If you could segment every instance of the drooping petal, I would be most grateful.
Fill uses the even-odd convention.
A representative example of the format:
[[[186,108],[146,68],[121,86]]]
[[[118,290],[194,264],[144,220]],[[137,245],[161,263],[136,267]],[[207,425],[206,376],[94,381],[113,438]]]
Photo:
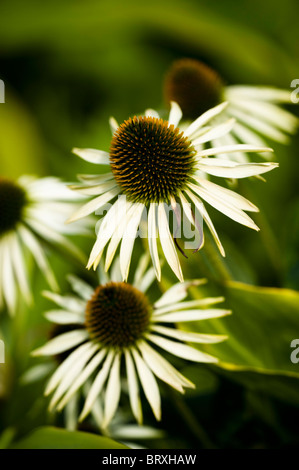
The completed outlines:
[[[188,196],[193,202],[194,203],[196,208],[203,218],[209,229],[215,241],[222,256],[225,256],[225,251],[219,238],[213,223],[201,200],[193,193],[190,190],[186,189],[185,191]]]
[[[151,257],[155,271],[158,281],[162,280],[161,279],[161,267],[158,253],[157,242],[157,224],[156,220],[157,214],[157,203],[151,203],[149,207],[148,218],[148,237],[149,249]]]
[[[240,209],[237,208],[228,202],[220,198],[215,195],[209,190],[201,186],[195,185],[189,182],[189,188],[193,190],[196,194],[222,213],[239,223],[255,230],[258,231],[259,229],[252,219],[244,212]]]
[[[135,203],[133,213],[129,215],[125,231],[123,235],[120,251],[120,267],[123,278],[123,281],[127,281],[132,254],[133,249],[136,237],[142,214],[145,208],[144,204],[140,203]]]
[[[95,355],[83,370],[77,377],[72,384],[63,398],[59,403],[57,407],[58,410],[62,410],[65,405],[67,404],[70,399],[76,392],[88,379],[91,375],[101,363],[107,353],[106,349],[102,349]]]
[[[120,368],[120,361],[121,355],[118,353],[114,359],[109,377],[105,394],[104,411],[104,416],[102,426],[104,429],[108,426],[115,413],[117,409],[120,397],[121,391]]]
[[[161,401],[159,389],[156,380],[154,376],[136,349],[132,349],[133,356],[136,366],[139,377],[146,397],[150,405],[155,416],[158,421],[161,419]]]
[[[158,219],[159,235],[162,248],[166,259],[169,265],[175,274],[182,283],[183,281],[183,276],[178,256],[174,243],[172,236],[169,229],[169,222],[167,219],[166,211],[163,203],[159,203],[158,208]]]
[[[131,408],[134,415],[138,423],[142,425],[142,409],[140,397],[137,377],[132,357],[130,352],[126,348],[125,353],[126,367],[128,383],[129,395]]]
[[[82,421],[90,412],[96,399],[101,392],[110,371],[111,364],[113,360],[115,355],[115,351],[110,351],[107,356],[101,370],[97,375],[90,389],[88,394],[82,411],[79,417],[79,421]]]
[[[139,347],[144,359],[148,366],[156,376],[181,393],[185,393],[184,392],[181,381],[174,372],[173,366],[160,355],[152,348],[151,348],[144,342],[140,342]]]
[[[62,378],[51,399],[49,406],[50,411],[51,410],[58,406],[57,405],[59,401],[72,385],[78,378],[83,370],[90,359],[94,354],[98,348],[98,345],[89,343],[90,347],[83,353],[85,354],[80,355],[75,363],[73,363],[72,367],[67,370]]]

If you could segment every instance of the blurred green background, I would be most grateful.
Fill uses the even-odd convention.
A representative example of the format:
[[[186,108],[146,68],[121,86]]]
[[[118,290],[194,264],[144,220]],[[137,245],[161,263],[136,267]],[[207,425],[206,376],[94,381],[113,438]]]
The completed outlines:
[[[175,58],[192,57],[205,61],[217,70],[228,84],[263,84],[289,89],[292,79],[299,78],[298,2],[294,0],[237,2],[230,0],[215,2],[200,0],[104,1],[55,0],[44,2],[33,0],[2,0],[0,4],[0,77],[5,83],[5,104],[0,104],[0,173],[14,179],[22,174],[54,175],[73,182],[77,173],[94,173],[93,166],[80,160],[71,153],[72,147],[88,147],[109,150],[110,136],[108,120],[111,115],[120,121],[149,107],[161,110],[165,107],[162,90],[165,73]],[[255,219],[261,229],[261,233],[254,233],[213,210],[209,210],[227,253],[225,261],[206,249],[182,262],[186,277],[209,277],[209,282],[200,295],[225,295],[227,307],[234,311],[229,318],[192,326],[204,331],[227,333],[231,338],[225,343],[206,350],[219,356],[221,363],[217,368],[178,364],[198,385],[196,392],[188,393],[184,399],[175,394],[163,403],[163,421],[157,426],[166,431],[166,437],[144,445],[159,448],[196,448],[214,446],[221,448],[293,448],[299,444],[299,365],[291,362],[291,340],[299,336],[299,239],[298,148],[299,138],[297,134],[286,147],[269,141],[280,167],[267,175],[267,184],[257,180],[243,181],[237,189],[261,208]],[[30,357],[30,351],[45,341],[49,327],[41,314],[49,305],[38,292],[46,287],[33,269],[36,304],[11,321],[4,311],[0,318],[0,334],[6,344],[6,364],[0,364],[0,446],[7,447],[13,439],[18,440],[37,427],[57,423],[46,411],[47,402],[42,395],[44,382],[25,386],[19,380],[26,370],[37,362]],[[64,277],[71,269],[81,274],[79,266],[71,266],[54,254],[52,260],[62,287],[66,286]],[[215,262],[227,275],[222,278],[214,268]],[[287,108],[299,116],[298,106],[291,105]],[[167,283],[173,282],[172,275],[165,270]],[[156,425],[148,412],[147,424]],[[92,241],[84,241],[86,250],[90,249]]]

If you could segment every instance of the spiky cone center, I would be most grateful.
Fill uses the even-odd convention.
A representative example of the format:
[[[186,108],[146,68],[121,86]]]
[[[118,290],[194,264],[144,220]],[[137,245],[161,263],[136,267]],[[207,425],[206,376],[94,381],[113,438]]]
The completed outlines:
[[[112,347],[118,350],[132,346],[141,338],[148,329],[151,315],[151,308],[147,297],[140,291],[131,285],[123,282],[110,282],[104,285],[99,285],[94,292],[86,307],[85,324],[90,336],[92,340],[106,347]]]
[[[141,202],[145,204],[153,202],[167,202],[180,191],[184,189],[194,171],[195,163],[195,151],[190,140],[177,128],[162,119],[153,117],[134,117],[125,121],[119,126],[112,139],[110,150],[110,165],[116,181],[131,202]]]
[[[22,220],[23,210],[26,205],[27,201],[26,193],[24,189],[13,182],[9,180],[0,178],[0,236],[16,228],[17,223]]]
[[[176,101],[181,108],[185,119],[193,120],[211,108],[223,101],[224,84],[221,78],[217,72],[205,64],[197,60],[185,58],[174,61],[166,75],[164,83],[164,96],[166,102]]]

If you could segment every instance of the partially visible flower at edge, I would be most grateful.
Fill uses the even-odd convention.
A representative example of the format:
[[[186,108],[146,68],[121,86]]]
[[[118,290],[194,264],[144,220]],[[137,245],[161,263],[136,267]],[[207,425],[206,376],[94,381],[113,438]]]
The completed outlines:
[[[299,118],[281,107],[282,104],[291,104],[292,90],[282,89],[268,86],[248,85],[226,85],[218,73],[208,65],[196,59],[188,58],[181,58],[173,62],[166,74],[164,82],[164,96],[166,102],[176,101],[182,108],[184,119],[191,120],[212,107],[227,101],[228,105],[220,117],[218,117],[214,124],[223,122],[227,119],[235,117],[236,121],[231,133],[212,140],[212,146],[234,145],[243,142],[258,146],[267,146],[265,138],[284,144],[289,143],[289,135],[294,134],[299,128]],[[235,152],[222,155],[222,158],[226,157],[243,163],[249,160],[247,152]],[[264,152],[260,155],[267,159],[271,158],[271,153]]]
[[[202,284],[202,280],[187,281],[172,286],[152,305],[145,294],[155,279],[154,268],[147,269],[148,256],[143,254],[136,269],[133,284],[122,283],[119,262],[114,263],[110,279],[103,269],[99,270],[99,284],[95,289],[77,277],[70,276],[69,280],[76,295],[63,296],[47,291],[46,296],[61,308],[47,312],[46,317],[52,322],[65,325],[76,325],[75,329],[54,338],[33,352],[33,356],[49,356],[72,351],[56,370],[48,382],[45,395],[53,394],[49,406],[50,410],[62,410],[82,386],[92,381],[79,420],[82,421],[91,412],[98,397],[103,397],[104,406],[102,428],[107,428],[117,410],[121,393],[121,364],[125,366],[127,384],[131,408],[134,416],[138,423],[142,423],[142,411],[139,382],[157,420],[161,420],[161,401],[159,389],[155,376],[183,394],[185,388],[194,388],[193,384],[177,370],[157,351],[157,347],[180,358],[196,362],[211,363],[217,362],[217,358],[184,343],[216,343],[225,340],[227,336],[185,332],[172,324],[220,317],[230,314],[230,310],[206,307],[223,301],[223,297],[184,301],[188,294],[188,287]]]
[[[258,211],[257,207],[245,198],[208,180],[209,175],[226,178],[243,178],[262,174],[275,168],[279,164],[270,162],[240,164],[214,156],[237,151],[256,152],[273,151],[269,148],[252,146],[244,144],[203,149],[203,144],[231,132],[235,120],[229,120],[217,126],[207,126],[206,124],[221,113],[226,108],[226,102],[211,109],[199,117],[183,131],[178,127],[182,114],[180,107],[172,102],[168,121],[163,121],[155,110],[147,110],[145,116],[130,118],[119,126],[114,119],[109,119],[113,134],[110,149],[110,153],[93,149],[73,149],[74,153],[88,162],[98,165],[110,165],[111,172],[95,175],[79,175],[82,184],[73,185],[72,189],[88,196],[96,196],[82,207],[67,221],[73,222],[94,212],[98,213],[107,203],[111,205],[101,223],[94,246],[91,251],[87,267],[96,269],[107,245],[105,269],[108,270],[120,243],[120,262],[123,279],[127,281],[135,238],[143,216],[146,211],[147,223],[147,235],[150,253],[158,280],[161,280],[161,268],[158,255],[157,238],[160,238],[162,250],[169,265],[179,280],[183,282],[183,276],[176,248],[167,218],[166,205],[170,205],[175,215],[181,209],[187,220],[198,230],[197,222],[194,216],[195,210],[206,223],[222,255],[226,255],[213,224],[201,200],[203,200],[235,221],[258,231],[257,226],[244,211]],[[203,233],[200,233],[201,241],[196,251],[204,245]]]
[[[33,176],[22,176],[16,182],[5,178],[0,178],[0,311],[5,305],[11,315],[17,310],[19,294],[29,305],[32,301],[32,294],[28,279],[28,275],[25,258],[28,251],[31,255],[53,290],[59,289],[56,280],[45,253],[45,245],[55,247],[61,247],[81,262],[85,262],[85,257],[79,248],[68,239],[65,235],[90,235],[90,220],[81,221],[71,227],[65,224],[65,220],[78,206],[78,201],[82,201],[83,197],[77,195],[58,179],[53,177],[37,178]]]

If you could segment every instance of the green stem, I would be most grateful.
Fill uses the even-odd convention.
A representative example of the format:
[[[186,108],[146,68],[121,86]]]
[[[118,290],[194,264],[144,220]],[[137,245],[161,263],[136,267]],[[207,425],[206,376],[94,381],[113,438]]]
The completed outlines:
[[[224,284],[229,281],[232,280],[232,276],[223,258],[219,252],[216,246],[213,242],[208,234],[206,234],[205,239],[204,247],[202,249],[200,253],[208,272],[208,277],[212,277],[216,281],[221,282],[219,283]]]
[[[216,449],[217,447],[211,440],[202,426],[195,417],[194,413],[190,410],[182,396],[178,395],[175,391],[170,390],[171,398],[174,403],[176,411],[178,412],[194,436],[201,444],[204,449]]]

